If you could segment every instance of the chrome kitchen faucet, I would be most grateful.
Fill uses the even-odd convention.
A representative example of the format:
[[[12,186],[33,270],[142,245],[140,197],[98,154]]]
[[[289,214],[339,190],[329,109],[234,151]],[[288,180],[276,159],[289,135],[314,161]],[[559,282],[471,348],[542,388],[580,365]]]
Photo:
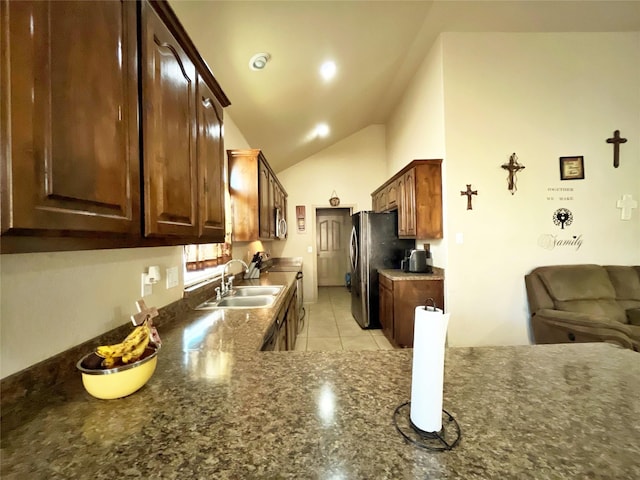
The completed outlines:
[[[223,267],[221,282],[221,286],[215,288],[216,294],[216,300],[219,300],[223,297],[232,289],[233,285],[233,281],[235,277],[232,274],[228,279],[228,283],[225,283],[225,275],[227,268],[230,264],[234,262],[238,262],[242,264],[247,271],[248,265],[244,261],[240,259],[230,259]]]

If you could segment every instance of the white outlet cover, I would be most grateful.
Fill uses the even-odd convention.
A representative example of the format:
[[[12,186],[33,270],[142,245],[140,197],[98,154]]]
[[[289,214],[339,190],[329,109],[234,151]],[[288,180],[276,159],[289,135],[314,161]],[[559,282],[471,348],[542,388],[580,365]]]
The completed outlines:
[[[178,267],[171,267],[166,269],[166,287],[167,289],[176,287],[179,283],[179,274]]]
[[[142,273],[141,276],[141,297],[143,297],[148,296],[152,294],[152,285],[146,283],[145,281],[146,277],[146,273]]]

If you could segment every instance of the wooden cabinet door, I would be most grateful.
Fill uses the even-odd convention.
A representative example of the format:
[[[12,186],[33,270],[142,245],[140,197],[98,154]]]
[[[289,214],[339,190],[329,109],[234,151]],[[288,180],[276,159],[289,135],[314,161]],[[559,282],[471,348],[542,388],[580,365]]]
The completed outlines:
[[[442,280],[400,280],[393,282],[394,308],[393,319],[394,317],[394,332],[393,336],[397,345],[401,347],[413,347],[414,325],[415,308],[425,304],[428,298],[433,298],[437,308],[444,309],[444,293]]]
[[[406,188],[403,176],[399,178],[398,183],[398,233],[399,237],[403,237],[407,235],[407,220],[406,218],[407,214],[406,195]]]
[[[272,225],[275,221],[272,196],[273,196],[273,181],[269,170],[266,164],[260,160],[258,163],[258,167],[259,215],[259,237],[267,239],[272,237],[274,229]]]
[[[422,164],[415,167],[415,198],[416,238],[443,238],[442,193],[441,165],[439,161],[431,161],[428,163]]]
[[[281,191],[278,185],[273,181],[273,177],[272,176],[272,181],[271,183],[273,191],[273,201],[274,207],[279,208],[281,207]]]
[[[257,150],[228,150],[228,177],[232,216],[232,241],[254,241],[259,239],[259,205],[260,201],[259,188],[260,170]]]
[[[387,202],[386,207],[388,210],[392,210],[398,207],[398,183],[399,182],[395,181],[389,185],[386,189],[386,200]]]
[[[399,200],[399,237],[416,237],[415,192],[415,170],[411,169],[404,174],[400,179]]]
[[[287,325],[287,350],[294,351],[297,338],[297,326],[298,322],[296,306],[296,297],[294,292],[293,297],[288,307],[287,315],[286,319]]]
[[[276,351],[287,351],[287,323],[285,318],[282,323],[279,327],[278,333],[278,337]]]
[[[148,2],[142,2],[142,53],[143,143],[145,234],[149,236],[177,235],[182,236],[198,236],[197,222],[196,143],[196,71],[194,65],[179,43]]]
[[[382,330],[386,338],[393,342],[394,342],[394,316],[393,318],[394,312],[393,285],[392,281],[383,276],[379,276],[379,288],[380,298],[379,311]]]
[[[224,242],[225,230],[224,185],[224,162],[222,129],[223,125],[223,112],[220,104],[204,81],[198,75],[198,92],[197,111],[198,117],[197,160],[199,176],[199,236],[208,238],[213,242]]]
[[[0,69],[0,142],[2,150],[2,233],[23,233],[33,230],[62,231],[66,235],[85,235],[89,232],[109,232],[132,235],[140,232],[139,179],[139,158],[137,126],[136,4],[127,1],[64,2],[41,1],[8,1],[0,7],[2,65]]]
[[[372,207],[371,209],[375,212],[379,212],[379,199],[380,193],[378,192],[374,192],[376,193],[372,193],[371,198],[372,196]]]

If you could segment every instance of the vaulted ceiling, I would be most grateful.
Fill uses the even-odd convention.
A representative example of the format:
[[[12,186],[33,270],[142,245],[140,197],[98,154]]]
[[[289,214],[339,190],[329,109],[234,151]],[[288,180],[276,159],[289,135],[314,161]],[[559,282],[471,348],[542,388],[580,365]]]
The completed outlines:
[[[640,1],[542,0],[478,1],[408,1],[400,0],[358,1],[214,1],[170,0],[170,4],[232,103],[226,110],[253,148],[261,148],[277,173],[369,125],[385,123],[414,73],[440,32],[507,32],[640,31]],[[271,57],[265,69],[258,71],[249,69],[249,59],[258,52],[268,52]],[[320,64],[327,60],[334,60],[338,72],[332,81],[326,83],[319,74]],[[329,126],[329,134],[323,138],[312,135],[315,125],[322,122]]]

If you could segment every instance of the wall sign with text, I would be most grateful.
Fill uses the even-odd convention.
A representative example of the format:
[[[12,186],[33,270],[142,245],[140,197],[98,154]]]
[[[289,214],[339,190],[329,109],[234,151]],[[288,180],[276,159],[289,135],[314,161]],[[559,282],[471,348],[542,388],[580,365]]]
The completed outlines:
[[[537,242],[538,246],[547,250],[553,250],[557,248],[561,248],[570,249],[575,251],[579,250],[583,243],[583,234],[577,234],[571,235],[568,231],[575,220],[575,216],[571,209],[564,206],[558,206],[549,212],[549,217],[553,226],[554,233],[545,233],[540,235]],[[546,200],[552,202],[557,203],[561,202],[564,204],[574,201],[574,188],[570,187],[548,187],[546,190]]]

